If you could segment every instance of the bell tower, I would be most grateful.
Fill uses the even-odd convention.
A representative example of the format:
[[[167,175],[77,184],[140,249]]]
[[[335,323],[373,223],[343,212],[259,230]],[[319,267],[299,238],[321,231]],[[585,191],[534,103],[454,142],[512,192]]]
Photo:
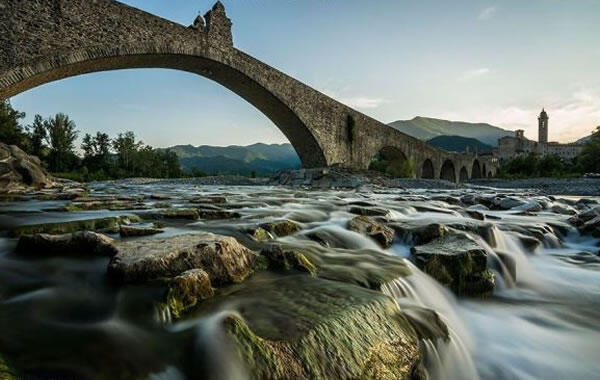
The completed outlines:
[[[544,144],[548,143],[548,124],[549,118],[545,110],[543,109],[538,118],[538,130],[539,136],[538,141],[540,144]]]

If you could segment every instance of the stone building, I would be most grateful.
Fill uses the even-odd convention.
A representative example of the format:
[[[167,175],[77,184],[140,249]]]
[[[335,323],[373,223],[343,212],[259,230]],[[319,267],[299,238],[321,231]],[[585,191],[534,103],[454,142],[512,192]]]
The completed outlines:
[[[542,156],[553,154],[558,156],[565,161],[569,161],[575,158],[581,152],[583,145],[574,143],[564,144],[556,142],[548,142],[549,117],[544,108],[538,118],[538,142],[525,138],[523,130],[516,130],[514,137],[509,136],[503,137],[498,140],[498,148],[494,151],[494,155],[502,162],[507,161],[520,155],[526,155],[530,153],[536,153]]]

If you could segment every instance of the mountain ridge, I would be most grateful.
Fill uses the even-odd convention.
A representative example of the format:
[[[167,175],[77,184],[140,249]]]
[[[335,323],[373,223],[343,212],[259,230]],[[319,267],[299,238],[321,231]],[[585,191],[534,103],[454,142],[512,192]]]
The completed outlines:
[[[476,139],[485,144],[496,147],[498,139],[505,136],[513,136],[514,132],[486,123],[474,123],[458,121],[452,121],[426,117],[418,116],[410,120],[400,120],[389,123],[388,125],[404,133],[419,139],[426,141],[439,136],[455,136],[472,138]]]

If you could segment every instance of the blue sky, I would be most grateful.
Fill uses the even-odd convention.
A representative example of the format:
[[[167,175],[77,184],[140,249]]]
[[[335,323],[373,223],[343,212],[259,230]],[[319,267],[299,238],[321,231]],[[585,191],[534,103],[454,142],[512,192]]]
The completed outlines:
[[[327,94],[383,122],[412,118],[418,115],[474,122],[487,122],[509,129],[525,128],[527,137],[536,138],[537,113],[545,106],[550,116],[550,139],[560,141],[570,141],[590,133],[600,122],[600,25],[600,0],[452,0],[223,0],[233,22],[234,44],[240,49]],[[83,132],[106,131],[113,135],[120,131],[132,130],[146,143],[159,147],[188,143],[219,145],[285,142],[285,138],[270,121],[242,99],[211,81],[189,73],[146,69],[91,74],[44,85],[14,97],[12,103],[28,114],[27,122],[37,113],[46,116],[60,111],[70,114]],[[128,4],[186,25],[190,24],[198,12],[203,13],[212,6],[213,0],[126,0]]]

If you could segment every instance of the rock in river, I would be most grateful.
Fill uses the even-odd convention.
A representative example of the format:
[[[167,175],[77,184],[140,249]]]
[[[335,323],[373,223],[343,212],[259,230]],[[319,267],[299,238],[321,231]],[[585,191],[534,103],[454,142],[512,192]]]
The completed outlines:
[[[262,224],[260,227],[266,231],[275,235],[281,237],[287,236],[295,233],[301,230],[301,227],[297,224],[291,221],[287,220],[278,221]]]
[[[394,230],[382,224],[377,222],[366,216],[359,216],[349,220],[347,227],[350,230],[369,236],[378,242],[383,248],[389,248],[392,244],[394,236]]]
[[[181,317],[182,313],[196,305],[199,300],[205,300],[212,297],[214,293],[208,273],[201,269],[191,269],[179,275],[170,281],[167,296],[167,305],[175,318]]]
[[[9,235],[13,237],[18,237],[25,234],[34,234],[38,233],[55,234],[62,234],[80,231],[90,231],[107,230],[113,232],[118,232],[120,224],[127,224],[131,222],[137,222],[141,220],[136,216],[124,216],[122,217],[113,217],[75,220],[63,222],[23,225],[15,227],[9,230]]]
[[[261,273],[226,294],[202,303],[200,311],[207,314],[222,309],[222,305],[235,305],[239,312],[224,318],[222,324],[241,362],[249,369],[253,379],[424,379],[421,362],[422,356],[417,332],[392,299],[379,292],[340,282],[324,280],[300,274],[294,275],[276,275]]]
[[[241,282],[252,273],[254,261],[256,256],[253,252],[241,245],[235,238],[205,233],[176,236],[164,239],[157,239],[139,240],[124,242],[118,245],[118,252],[112,259],[108,267],[108,274],[121,282],[142,282],[177,276],[191,269],[203,269],[209,276],[212,284],[218,286],[224,284]]]
[[[487,251],[464,233],[456,233],[443,236],[424,245],[413,247],[412,250],[417,266],[445,286],[449,288],[458,295],[477,296],[490,294],[495,289],[495,276],[487,267]]]
[[[33,188],[42,188],[52,186],[53,182],[50,177],[43,168],[40,161],[37,157],[28,155],[15,145],[8,145],[0,142],[0,192],[5,192],[18,189]]]
[[[113,240],[104,235],[88,231],[82,231],[73,233],[61,235],[38,234],[32,235],[22,235],[19,239],[16,249],[17,253],[25,255],[48,256],[77,256],[81,257],[104,256],[112,257],[117,253],[117,249],[114,244]]]

